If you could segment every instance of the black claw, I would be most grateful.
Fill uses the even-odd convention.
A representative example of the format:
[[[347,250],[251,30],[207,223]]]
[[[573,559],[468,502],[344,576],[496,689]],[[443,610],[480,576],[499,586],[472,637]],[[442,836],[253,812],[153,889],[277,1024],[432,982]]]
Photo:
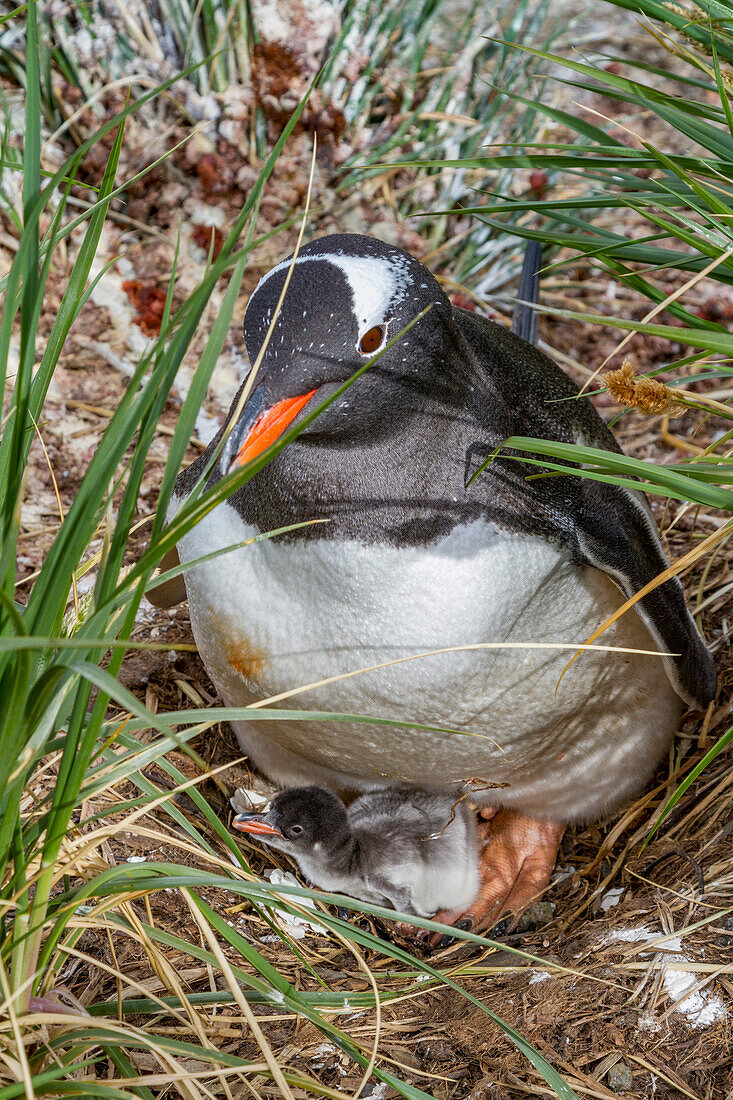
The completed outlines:
[[[349,910],[342,906],[337,906],[337,915],[340,920],[347,921],[349,917]]]
[[[474,920],[470,917],[465,917],[456,923],[455,926],[458,929],[464,931],[471,931],[474,926]]]
[[[439,945],[438,945],[440,949],[450,946],[454,942],[454,937],[447,934],[441,938]]]
[[[498,922],[491,930],[489,934],[489,938],[495,939],[506,934],[508,932],[511,922],[511,917],[505,917]]]

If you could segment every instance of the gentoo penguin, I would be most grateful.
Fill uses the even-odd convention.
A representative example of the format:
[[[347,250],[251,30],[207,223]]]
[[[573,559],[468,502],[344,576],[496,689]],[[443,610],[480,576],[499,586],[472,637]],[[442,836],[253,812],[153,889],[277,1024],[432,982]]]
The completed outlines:
[[[274,798],[266,813],[242,813],[233,819],[235,829],[258,836],[267,844],[292,856],[309,882],[325,890],[342,893],[409,914],[430,918],[439,910],[455,910],[458,916],[472,903],[478,892],[478,839],[475,815],[465,801],[459,802],[439,791],[383,789],[365,793],[349,804],[348,811],[342,800],[329,790],[315,786],[285,789]]]
[[[474,313],[453,307],[430,271],[404,251],[366,236],[336,235],[313,240],[292,265],[291,281],[247,401],[210,480],[249,459],[336,389],[423,311],[430,309],[352,385],[226,502],[217,506],[177,544],[183,563],[286,525],[323,520],[196,564],[184,574],[192,627],[207,670],[228,706],[242,706],[290,692],[277,706],[387,719],[398,725],[339,720],[265,721],[260,710],[235,725],[243,751],[280,787],[315,783],[346,795],[382,787],[432,788],[451,794],[470,789],[472,800],[494,816],[481,860],[481,889],[460,922],[479,931],[526,904],[548,881],[565,824],[598,818],[641,789],[670,743],[684,702],[704,706],[715,693],[715,669],[674,578],[652,592],[604,633],[602,643],[653,654],[585,651],[559,680],[569,653],[537,644],[581,643],[629,597],[667,566],[649,507],[640,493],[574,476],[527,478],[538,470],[503,452],[473,481],[472,474],[512,434],[619,450],[608,428],[555,363],[519,335]],[[249,301],[243,327],[251,361],[261,349],[291,264],[285,259],[261,279]],[[192,489],[218,440],[179,476],[169,517]],[[527,648],[480,649],[482,643],[525,643]]]

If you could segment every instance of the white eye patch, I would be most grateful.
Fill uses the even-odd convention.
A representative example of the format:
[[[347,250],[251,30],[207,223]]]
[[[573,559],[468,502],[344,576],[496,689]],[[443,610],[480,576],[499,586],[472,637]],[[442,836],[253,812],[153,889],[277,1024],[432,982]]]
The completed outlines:
[[[401,264],[398,258],[389,261],[380,258],[344,256],[329,257],[331,263],[340,268],[346,276],[352,294],[354,314],[357,322],[359,338],[372,327],[382,324],[387,320],[390,307],[395,298],[400,298],[410,279],[406,264]]]
[[[358,340],[374,326],[385,323],[388,318],[391,303],[402,296],[410,281],[409,264],[398,255],[390,258],[333,254],[325,255],[297,257],[295,264],[327,262],[337,267],[344,273],[352,295],[352,308],[358,330]],[[277,265],[261,279],[254,293],[253,298],[267,280],[273,275],[288,268],[292,261],[286,260]]]

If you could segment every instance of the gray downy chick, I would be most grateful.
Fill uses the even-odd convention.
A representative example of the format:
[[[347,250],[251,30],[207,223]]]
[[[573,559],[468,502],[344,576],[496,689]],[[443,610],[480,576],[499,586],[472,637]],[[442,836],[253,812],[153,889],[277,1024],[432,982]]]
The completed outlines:
[[[243,813],[234,818],[233,826],[240,831],[258,836],[267,844],[293,857],[305,877],[317,887],[392,908],[407,914],[429,917],[441,909],[465,910],[476,897],[479,886],[479,844],[474,810],[451,793],[422,790],[381,790],[365,793],[347,807],[336,795],[322,787],[312,786],[284,790],[273,799],[267,813]]]

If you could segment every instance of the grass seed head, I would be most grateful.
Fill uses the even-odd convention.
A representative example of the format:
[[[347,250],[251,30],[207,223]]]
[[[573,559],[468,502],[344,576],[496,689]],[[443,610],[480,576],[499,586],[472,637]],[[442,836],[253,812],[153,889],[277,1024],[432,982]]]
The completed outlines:
[[[682,5],[676,3],[668,2],[663,6],[672,13],[682,16],[684,18],[689,19],[693,18],[693,12],[688,8]]]
[[[648,415],[670,414],[675,408],[682,411],[677,397],[672,389],[656,379],[637,376],[629,360],[625,359],[620,369],[606,373],[604,377],[608,391],[615,401],[622,406],[636,408]]]
[[[625,359],[622,364],[621,368],[605,373],[604,378],[608,391],[617,404],[627,407],[635,407],[636,375],[629,360]]]

